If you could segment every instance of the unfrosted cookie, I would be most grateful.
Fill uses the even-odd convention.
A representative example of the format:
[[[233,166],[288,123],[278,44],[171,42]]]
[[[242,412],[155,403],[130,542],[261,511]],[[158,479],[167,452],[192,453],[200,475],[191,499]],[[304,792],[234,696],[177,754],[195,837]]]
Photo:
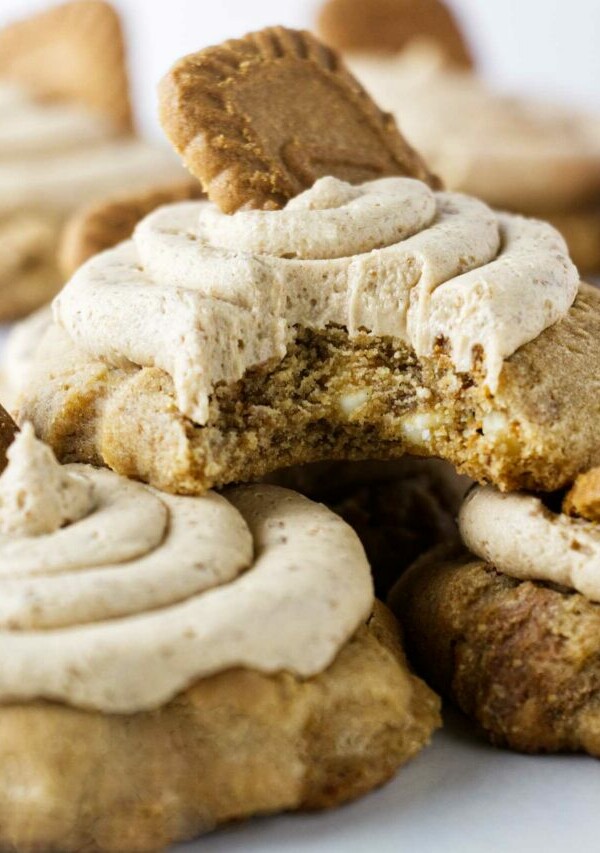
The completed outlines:
[[[538,214],[552,223],[561,233],[567,242],[571,256],[583,274],[596,274],[600,268],[600,205],[593,205],[588,207],[552,212],[544,211]]]
[[[248,208],[278,209],[321,176],[332,175],[355,183],[388,175],[406,175],[434,183],[434,179],[417,153],[404,141],[391,117],[381,111],[343,65],[337,55],[307,32],[274,27],[182,57],[163,79],[160,89],[160,118],[166,134],[192,174],[200,180],[209,198],[227,213]]]
[[[320,9],[317,26],[320,34],[326,43],[344,52],[396,53],[417,42],[424,41],[433,43],[445,56],[450,63],[459,67],[470,67],[473,63],[471,52],[464,36],[454,16],[442,0],[327,0]]]
[[[0,322],[8,323],[25,315],[46,302],[57,292],[61,279],[56,260],[56,247],[60,238],[60,222],[58,218],[35,210],[17,212],[13,215],[0,216],[0,238],[3,248],[0,258]]]
[[[25,851],[48,850],[151,851],[211,830],[223,822],[284,810],[328,808],[365,793],[385,781],[424,746],[439,723],[439,700],[407,667],[395,621],[383,605],[374,602],[369,567],[356,535],[338,516],[297,494],[274,486],[246,486],[196,499],[164,495],[106,470],[79,465],[61,467],[27,424],[9,450],[10,463],[0,478],[0,562],[4,564],[0,601],[0,846]]]
[[[13,419],[3,406],[0,405],[0,472],[3,471],[7,463],[6,453],[9,446],[11,445],[18,430],[17,426]]]

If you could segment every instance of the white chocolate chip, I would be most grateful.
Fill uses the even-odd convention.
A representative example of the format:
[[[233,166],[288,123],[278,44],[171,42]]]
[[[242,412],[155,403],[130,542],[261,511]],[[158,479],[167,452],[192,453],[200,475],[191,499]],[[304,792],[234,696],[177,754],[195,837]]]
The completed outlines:
[[[354,391],[350,391],[340,397],[339,404],[341,409],[345,415],[349,417],[368,401],[369,393],[367,389],[359,389]]]

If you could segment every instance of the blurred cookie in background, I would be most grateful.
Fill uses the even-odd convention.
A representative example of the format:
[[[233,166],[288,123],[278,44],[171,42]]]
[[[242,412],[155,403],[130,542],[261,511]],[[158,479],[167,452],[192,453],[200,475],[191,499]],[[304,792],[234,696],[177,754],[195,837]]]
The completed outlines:
[[[417,43],[430,44],[440,50],[449,65],[460,68],[470,68],[474,64],[471,50],[458,22],[447,5],[439,0],[327,0],[321,8],[318,17],[317,28],[321,36],[329,45],[346,54],[365,53],[391,56]]]
[[[447,27],[432,27],[430,4],[410,3],[399,0],[368,0],[360,4],[363,37],[357,25],[354,39],[337,35],[336,26],[343,30],[342,6],[350,5],[349,0],[333,0],[322,7],[318,25],[325,40],[338,44],[349,67],[384,109],[391,111],[411,144],[422,153],[431,169],[440,176],[447,188],[478,196],[494,207],[550,221],[564,234],[574,261],[583,273],[600,272],[600,116],[516,95],[506,95],[492,89],[466,61],[458,62],[455,45],[459,25],[446,8]],[[471,56],[465,37],[460,36],[466,56]],[[381,35],[384,16],[388,22],[385,35]]]
[[[48,301],[62,282],[56,259],[56,248],[63,222],[76,207],[105,192],[142,186],[183,173],[170,153],[143,142],[135,135],[126,63],[126,51],[120,20],[114,8],[101,0],[78,0],[48,9],[0,30],[0,236],[4,247],[0,264],[0,321],[12,320],[28,313]]]

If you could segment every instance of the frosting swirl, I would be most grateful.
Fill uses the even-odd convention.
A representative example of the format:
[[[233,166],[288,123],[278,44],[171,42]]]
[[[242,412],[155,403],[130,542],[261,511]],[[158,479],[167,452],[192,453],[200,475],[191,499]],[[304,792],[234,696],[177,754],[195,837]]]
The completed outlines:
[[[170,496],[105,470],[83,465],[60,466],[27,425],[11,445],[9,465],[0,478],[0,648],[5,663],[0,672],[0,702],[42,697],[109,712],[133,712],[159,706],[197,679],[239,665],[267,672],[286,670],[306,678],[325,669],[372,608],[373,596],[369,566],[356,534],[332,512],[290,491],[272,486],[249,486],[229,490],[224,497],[211,492],[200,498]]]
[[[463,541],[472,552],[505,574],[524,580],[535,580],[556,583],[578,591],[591,601],[600,602],[600,526],[596,523],[552,512],[539,498],[529,494],[516,493],[502,494],[490,486],[474,488],[467,497],[460,511],[459,524]]]
[[[3,119],[0,128],[0,216],[22,209],[42,210],[60,218],[98,194],[155,182],[158,174],[166,177],[180,175],[181,169],[169,152],[160,150],[132,137],[117,137],[111,124],[80,108],[66,104],[37,102],[18,87],[2,83],[0,87],[0,113]]]
[[[192,202],[162,207],[140,222],[132,239],[86,262],[54,302],[55,319],[84,351],[118,366],[129,363],[160,367],[172,376],[180,410],[201,425],[207,421],[210,394],[217,383],[238,381],[247,369],[283,357],[296,324],[321,329],[330,324],[345,326],[352,337],[365,330],[373,334],[393,336],[413,346],[418,355],[430,355],[442,338],[458,371],[468,371],[480,353],[490,389],[495,390],[504,359],[565,314],[576,296],[579,277],[560,235],[545,223],[495,213],[478,200],[450,193],[435,193],[421,182],[404,178],[386,178],[354,187],[333,178],[323,178],[280,211],[241,211],[227,217],[208,202]]]

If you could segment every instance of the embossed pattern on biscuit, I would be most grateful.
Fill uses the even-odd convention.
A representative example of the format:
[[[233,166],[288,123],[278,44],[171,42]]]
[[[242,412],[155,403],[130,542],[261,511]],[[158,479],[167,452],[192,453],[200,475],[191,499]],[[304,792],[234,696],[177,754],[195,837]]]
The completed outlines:
[[[118,131],[127,133],[131,132],[133,124],[126,67],[124,42],[119,17],[111,5],[103,0],[72,0],[19,21],[0,30],[0,76],[12,80],[42,98],[63,100],[81,104],[111,120]]]
[[[339,517],[295,493],[273,486],[247,486],[194,498],[166,495],[105,470],[82,465],[59,466],[48,447],[37,440],[27,424],[9,450],[10,464],[0,479],[0,650],[5,663],[0,674],[0,700],[52,699],[107,712],[129,712],[158,707],[197,679],[241,665],[266,673],[288,671],[305,678],[323,671],[373,608],[373,590],[369,566],[357,536]]]
[[[468,69],[473,63],[471,52],[458,24],[447,5],[441,0],[326,0],[319,13],[317,26],[321,36],[326,43],[342,51],[355,51],[379,53],[391,53],[400,51],[418,40],[433,42],[453,65]]]
[[[275,26],[181,58],[161,82],[160,111],[163,128],[189,170],[199,178],[208,195],[226,213],[242,208],[277,209],[321,177],[329,174],[355,183],[388,175],[405,175],[436,183],[424,164],[400,135],[392,118],[380,110],[342,64],[336,54],[308,33]]]

